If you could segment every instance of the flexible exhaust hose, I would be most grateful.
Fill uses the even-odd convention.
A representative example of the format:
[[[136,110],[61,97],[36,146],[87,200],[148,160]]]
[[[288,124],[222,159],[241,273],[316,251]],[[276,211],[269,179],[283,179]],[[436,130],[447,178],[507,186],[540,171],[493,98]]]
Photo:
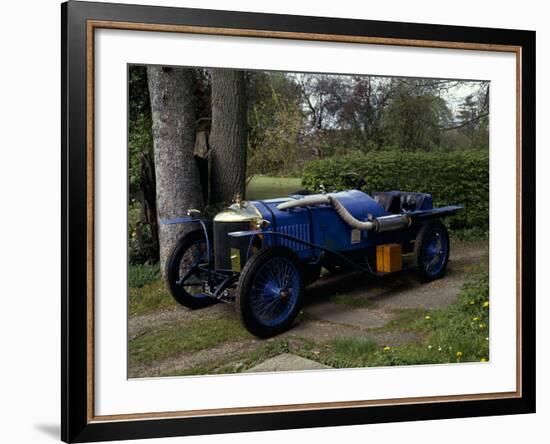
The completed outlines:
[[[325,204],[330,204],[341,218],[352,228],[366,231],[374,230],[378,232],[393,231],[410,225],[411,221],[410,217],[404,214],[385,216],[379,217],[369,221],[361,221],[357,219],[340,203],[336,197],[329,195],[323,195],[321,196],[313,196],[282,203],[276,207],[280,210],[286,210],[291,208],[309,206],[315,206]]]
[[[320,195],[318,196],[308,196],[300,199],[292,200],[280,204],[276,207],[280,210],[286,210],[291,208],[309,206],[315,206],[325,204],[329,204],[330,200],[328,195]]]
[[[329,195],[329,201],[331,205],[341,218],[351,227],[355,229],[371,231],[370,230],[376,229],[377,225],[376,221],[361,221],[357,219],[335,198]]]

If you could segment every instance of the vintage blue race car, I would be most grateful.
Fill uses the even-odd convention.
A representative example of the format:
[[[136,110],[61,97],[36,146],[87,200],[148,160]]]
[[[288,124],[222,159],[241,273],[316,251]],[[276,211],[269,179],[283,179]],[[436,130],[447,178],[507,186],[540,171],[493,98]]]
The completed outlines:
[[[402,255],[412,255],[420,280],[429,281],[443,276],[448,262],[450,247],[448,232],[440,219],[460,211],[460,206],[433,207],[431,194],[396,191],[373,193],[372,197],[358,189],[350,189],[345,191],[307,195],[297,194],[288,197],[257,201],[241,201],[238,197],[232,205],[215,216],[212,222],[205,220],[197,210],[189,210],[186,216],[161,222],[169,224],[182,223],[190,224],[194,227],[179,240],[167,262],[165,273],[172,295],[181,304],[192,309],[204,307],[216,301],[234,302],[242,323],[253,334],[260,337],[270,337],[289,329],[299,311],[306,286],[320,277],[322,267],[333,272],[345,269],[360,270],[377,276],[402,270]]]

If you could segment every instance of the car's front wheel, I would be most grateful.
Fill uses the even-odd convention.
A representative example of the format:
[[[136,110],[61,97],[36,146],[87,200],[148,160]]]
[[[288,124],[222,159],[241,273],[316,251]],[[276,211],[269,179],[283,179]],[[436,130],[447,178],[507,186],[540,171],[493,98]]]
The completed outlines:
[[[165,273],[166,278],[171,294],[178,303],[186,307],[194,309],[203,308],[217,301],[203,292],[203,285],[207,278],[207,273],[202,270],[208,263],[209,255],[208,255],[206,238],[203,230],[197,230],[188,233],[182,236],[174,248],[166,264]]]
[[[279,334],[289,329],[299,312],[304,290],[304,279],[301,262],[294,252],[287,248],[279,246],[271,246],[263,249],[249,259],[242,271],[237,289],[236,302],[236,309],[244,326],[253,334],[259,337],[266,338]]]

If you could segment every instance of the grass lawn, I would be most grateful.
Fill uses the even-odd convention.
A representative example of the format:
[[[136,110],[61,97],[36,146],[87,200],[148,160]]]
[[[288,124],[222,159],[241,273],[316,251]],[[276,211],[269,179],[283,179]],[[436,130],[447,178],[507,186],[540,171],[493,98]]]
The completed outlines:
[[[258,175],[253,177],[247,187],[246,198],[250,200],[259,200],[271,198],[284,197],[289,195],[296,191],[305,188],[301,183],[301,178],[297,178],[293,177],[285,178]]]
[[[129,354],[130,364],[146,364],[185,352],[190,353],[210,348],[222,343],[241,340],[252,337],[236,319],[207,319],[209,320],[194,321],[185,324],[179,323],[168,324],[164,329],[149,331],[129,343]]]
[[[158,279],[155,281],[147,284],[141,287],[129,287],[129,315],[132,316],[141,315],[158,310],[179,306],[173,298],[166,287],[164,280]]]

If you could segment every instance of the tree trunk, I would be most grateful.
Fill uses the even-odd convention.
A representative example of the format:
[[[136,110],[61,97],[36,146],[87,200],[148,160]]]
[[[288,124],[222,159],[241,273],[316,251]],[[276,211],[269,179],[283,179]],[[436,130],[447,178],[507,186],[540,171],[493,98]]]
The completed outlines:
[[[194,83],[191,69],[148,67],[147,71],[152,115],[152,125],[154,144],[154,159],[156,182],[156,193],[157,213],[159,221],[183,216],[189,208],[202,208],[203,202],[198,169],[193,156],[195,133],[195,111],[193,93]],[[186,224],[166,225],[159,222],[160,264],[164,274],[165,264],[172,249],[179,238],[189,228]]]
[[[230,202],[235,194],[240,193],[244,198],[246,181],[247,124],[245,77],[243,71],[219,69],[212,69],[212,122],[210,138],[212,175],[211,182],[212,202]]]
[[[142,225],[150,228],[150,240],[148,245],[142,246],[142,251],[146,252],[150,259],[156,262],[159,258],[159,243],[158,223],[156,203],[156,199],[155,172],[153,155],[148,152],[140,152],[140,164],[141,168],[140,187],[141,219]]]

